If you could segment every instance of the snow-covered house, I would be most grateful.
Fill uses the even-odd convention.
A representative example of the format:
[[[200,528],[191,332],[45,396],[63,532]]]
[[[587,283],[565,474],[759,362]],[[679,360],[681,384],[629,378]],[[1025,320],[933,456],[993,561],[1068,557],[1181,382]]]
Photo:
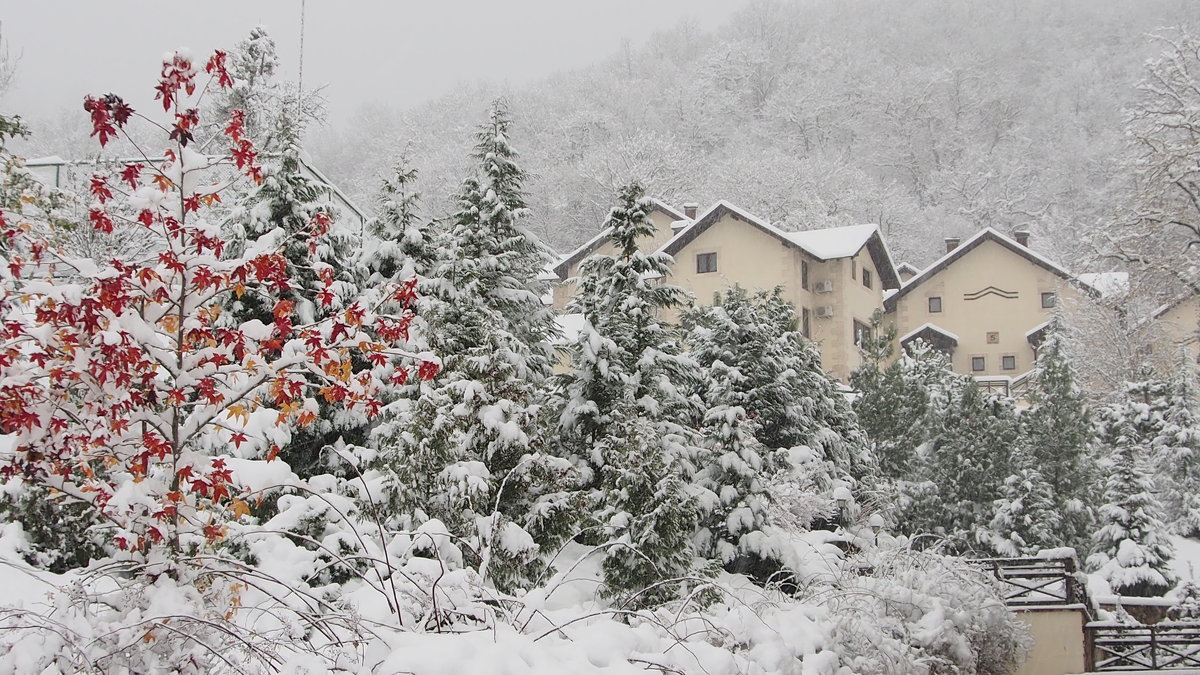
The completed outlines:
[[[921,337],[950,355],[954,371],[982,378],[1019,378],[1033,368],[1036,348],[1062,297],[1098,294],[1095,289],[1068,270],[1030,248],[1028,234],[1018,232],[1012,237],[987,227],[965,241],[948,237],[944,256],[909,279],[883,302],[889,319],[895,326],[901,345]]]
[[[778,285],[797,309],[802,331],[820,345],[824,369],[844,381],[860,362],[858,343],[869,334],[872,314],[883,307],[884,291],[899,289],[901,280],[877,225],[862,225],[796,232],[785,231],[731,203],[720,201],[698,214],[686,206],[683,213],[659,203],[651,215],[658,233],[645,247],[671,255],[675,261],[670,282],[689,290],[699,302],[710,302],[716,294],[735,283],[747,289],[771,290]],[[563,259],[554,270],[561,283],[555,293],[555,305],[564,308],[573,288],[571,281],[580,261],[593,252],[609,252],[606,233],[602,233]]]

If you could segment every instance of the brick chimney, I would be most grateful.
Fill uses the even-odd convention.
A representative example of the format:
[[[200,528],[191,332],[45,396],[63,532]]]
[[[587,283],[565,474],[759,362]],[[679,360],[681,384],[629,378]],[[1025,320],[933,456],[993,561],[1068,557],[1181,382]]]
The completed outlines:
[[[1020,245],[1028,248],[1029,246],[1030,232],[1025,229],[1020,229],[1013,232],[1013,237]]]
[[[961,241],[959,237],[946,237],[945,240],[946,251],[947,253],[951,252],[957,248]]]
[[[690,202],[682,205],[684,211],[684,215],[689,219],[693,220],[696,218],[698,210],[698,204],[694,202]]]

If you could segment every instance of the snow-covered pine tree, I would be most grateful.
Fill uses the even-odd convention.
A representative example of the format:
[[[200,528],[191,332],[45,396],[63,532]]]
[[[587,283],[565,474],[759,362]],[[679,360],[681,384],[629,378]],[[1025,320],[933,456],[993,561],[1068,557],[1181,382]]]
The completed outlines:
[[[938,435],[932,442],[924,459],[924,472],[937,488],[936,497],[939,507],[932,512],[932,522],[918,524],[926,531],[943,535],[949,549],[960,553],[970,550],[993,517],[994,501],[999,497],[1006,478],[1012,474],[1012,455],[1019,441],[1018,423],[1012,403],[1004,398],[983,392],[974,380],[970,380],[950,401]]]
[[[980,543],[986,546],[1000,556],[1011,557],[1031,555],[1042,549],[1059,547],[1062,543],[1061,530],[1061,512],[1055,503],[1053,490],[1037,468],[1034,460],[1023,451],[1019,451],[1013,461],[1018,470],[1004,481],[1000,498],[995,501],[995,513],[986,529],[982,530]]]
[[[526,364],[532,377],[539,380],[551,375],[555,359],[554,344],[559,334],[554,309],[544,298],[551,291],[545,270],[556,260],[555,254],[521,223],[528,213],[524,183],[527,174],[517,163],[518,155],[508,140],[512,122],[505,100],[494,101],[488,120],[475,135],[476,143],[473,156],[479,164],[479,189],[465,188],[455,228],[462,256],[484,256],[474,271],[476,286],[488,307],[502,315],[507,329],[531,351]]]
[[[1058,546],[1072,546],[1083,552],[1089,547],[1095,516],[1092,494],[1094,482],[1091,449],[1094,432],[1084,393],[1078,385],[1073,368],[1068,357],[1061,329],[1056,327],[1049,330],[1039,349],[1033,380],[1027,397],[1031,407],[1020,417],[1023,440],[1033,466],[1049,485],[1054,505],[1061,517]]]
[[[853,401],[853,408],[864,431],[871,440],[881,476],[893,480],[910,478],[915,466],[917,449],[928,437],[927,421],[930,393],[919,378],[911,376],[913,359],[906,355],[888,364],[894,350],[895,330],[883,327],[877,317],[872,318],[872,335],[863,347],[863,364],[851,374],[850,384],[860,395]]]
[[[519,223],[526,213],[522,185],[524,174],[508,141],[509,118],[499,102],[478,134],[474,157],[480,166],[476,175],[466,178],[457,198],[459,207],[420,288],[429,298],[419,313],[428,328],[429,347],[442,358],[441,372],[433,381],[422,384],[407,421],[392,422],[393,437],[380,440],[393,459],[401,493],[395,498],[401,516],[419,524],[429,518],[438,519],[473,549],[482,569],[499,588],[521,587],[536,569],[538,547],[555,544],[574,530],[568,494],[561,490],[570,465],[547,454],[546,434],[539,428],[544,381],[552,373],[552,342],[558,331],[551,308],[543,302],[547,283],[538,278],[551,257],[547,249]]]
[[[682,355],[678,332],[662,320],[661,313],[687,301],[682,289],[661,282],[670,272],[666,256],[644,254],[637,244],[654,233],[648,215],[652,204],[637,184],[620,189],[618,205],[611,210],[605,226],[616,255],[594,254],[581,263],[576,293],[567,311],[583,315],[583,326],[567,347],[571,370],[557,377],[554,408],[558,411],[558,439],[564,450],[582,469],[599,526],[609,538],[624,543],[608,551],[604,566],[609,593],[634,593],[664,579],[681,576],[691,568],[697,505],[684,487],[695,473],[699,448],[694,428],[699,409],[685,394],[700,377],[695,362]],[[659,588],[645,600],[663,599],[679,592],[679,584]]]
[[[332,199],[332,188],[307,173],[302,164],[300,142],[303,127],[291,116],[283,112],[275,121],[281,152],[262,161],[262,182],[242,197],[224,227],[232,255],[239,255],[251,243],[262,246],[268,239],[282,251],[288,262],[287,272],[293,281],[286,285],[253,288],[227,301],[228,321],[237,324],[253,320],[270,323],[280,302],[291,303],[301,323],[309,323],[345,310],[353,305],[360,295],[349,256],[360,246],[360,233],[340,219],[340,210]],[[368,424],[362,411],[345,410],[322,403],[315,420],[295,430],[291,441],[279,455],[302,477],[322,473],[329,457],[322,457],[324,447],[342,437],[348,443],[361,444]]]
[[[1171,588],[1175,581],[1169,565],[1174,551],[1161,518],[1161,507],[1155,494],[1152,476],[1150,472],[1148,440],[1140,433],[1139,422],[1145,413],[1146,403],[1134,399],[1113,406],[1104,412],[1100,436],[1110,453],[1100,464],[1105,475],[1103,503],[1098,510],[1099,529],[1093,533],[1093,549],[1087,560],[1088,567],[1107,581],[1115,593],[1135,596],[1160,596]],[[1134,387],[1132,392],[1136,397],[1138,388]]]
[[[392,167],[391,175],[383,177],[376,200],[377,215],[367,223],[366,231],[369,242],[358,255],[357,261],[366,277],[362,284],[365,290],[390,283],[402,283],[414,276],[421,278],[428,277],[439,250],[438,232],[432,223],[422,219],[420,212],[421,195],[414,189],[418,175],[417,170],[411,167],[403,157]]]
[[[723,291],[712,306],[698,307],[684,315],[689,351],[705,370],[720,362],[737,374],[727,382],[724,401],[705,400],[708,406],[733,405],[742,407],[758,427],[756,438],[769,449],[809,447],[830,464],[833,473],[860,478],[875,471],[868,442],[846,398],[840,392],[837,383],[820,369],[820,357],[814,345],[799,333],[794,307],[782,297],[780,289],[752,294],[736,285]]]
[[[1200,534],[1200,421],[1197,417],[1197,392],[1195,384],[1196,373],[1190,359],[1183,355],[1180,365],[1171,378],[1161,418],[1161,425],[1151,443],[1158,475],[1158,489],[1164,512],[1164,519],[1171,531],[1182,536],[1195,537]]]
[[[705,396],[708,408],[704,416],[702,429],[706,453],[695,482],[710,493],[697,540],[702,554],[729,567],[741,555],[767,559],[772,554],[761,545],[769,498],[763,478],[769,470],[766,448],[755,436],[757,424],[737,402],[745,395],[738,389],[744,377],[739,370],[718,359],[709,366],[707,373],[708,386]],[[775,464],[785,461],[780,457]]]
[[[615,405],[609,434],[598,440],[594,452],[606,460],[599,470],[600,498],[596,515],[608,537],[602,566],[605,584],[604,595],[623,598],[623,605],[629,607],[648,607],[680,597],[693,585],[696,574],[693,538],[698,522],[697,501],[679,474],[678,461],[660,435],[660,425],[644,417],[641,402],[626,400]]]

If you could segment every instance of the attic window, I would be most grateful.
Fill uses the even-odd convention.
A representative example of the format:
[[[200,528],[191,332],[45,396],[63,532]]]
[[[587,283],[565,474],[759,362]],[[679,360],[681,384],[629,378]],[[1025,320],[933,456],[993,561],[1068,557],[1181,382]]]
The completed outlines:
[[[716,252],[702,253],[696,255],[696,267],[697,273],[712,273],[717,271],[717,267]]]
[[[930,296],[928,299],[928,309],[929,313],[938,313],[942,312],[942,298],[939,296]]]
[[[850,271],[852,279],[857,279],[857,261],[851,258],[850,265]]]
[[[862,280],[863,286],[869,289],[872,288],[872,275],[869,269],[864,268],[862,271]]]
[[[1056,306],[1057,302],[1056,292],[1041,292],[1041,304],[1042,308],[1052,308]]]
[[[807,290],[809,289],[809,269],[807,261],[801,260],[801,285],[802,289]]]

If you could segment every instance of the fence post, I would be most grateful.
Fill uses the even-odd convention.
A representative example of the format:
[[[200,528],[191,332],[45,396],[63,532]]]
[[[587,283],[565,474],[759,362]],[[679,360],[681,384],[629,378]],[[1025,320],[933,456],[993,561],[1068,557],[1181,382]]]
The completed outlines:
[[[1157,654],[1156,629],[1154,625],[1149,625],[1150,633],[1150,643],[1151,665],[1152,669],[1158,669]]]

